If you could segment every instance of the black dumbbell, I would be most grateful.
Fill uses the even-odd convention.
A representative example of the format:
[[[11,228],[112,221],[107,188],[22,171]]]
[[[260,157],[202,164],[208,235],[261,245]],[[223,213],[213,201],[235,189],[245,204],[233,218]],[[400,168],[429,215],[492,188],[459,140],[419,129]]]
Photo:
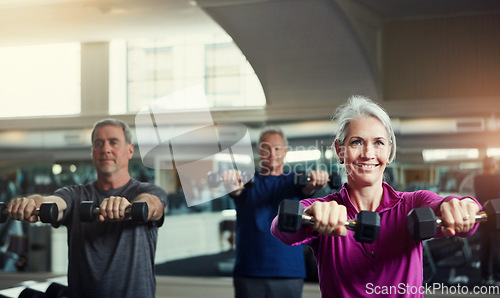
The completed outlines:
[[[305,173],[306,172],[297,172],[294,177],[294,184],[302,187],[306,185],[310,180],[311,182],[311,177],[310,175]],[[331,189],[338,189],[342,186],[340,177],[337,173],[333,173],[329,175],[329,177],[328,184]]]
[[[130,206],[125,209],[125,216],[130,216],[132,221],[145,223],[147,222],[149,209],[146,202],[139,201],[141,202],[133,202],[131,206]],[[81,222],[91,222],[95,221],[97,217],[100,213],[100,208],[95,206],[93,201],[85,201],[81,202],[79,212]]]
[[[47,298],[58,298],[69,297],[68,287],[64,285],[54,282],[53,281],[45,291]]]
[[[26,288],[19,294],[18,298],[46,298],[47,296],[44,292],[34,289],[30,288]]]
[[[56,223],[58,218],[59,211],[56,203],[42,203],[40,207],[40,208],[35,210],[32,215],[37,216],[38,216],[41,222],[46,223]],[[7,209],[7,205],[4,203],[0,203],[0,223],[4,223],[7,219],[8,218]]]
[[[298,186],[305,186],[311,179],[310,175],[309,175],[304,172],[296,172],[294,178],[294,184]]]
[[[221,173],[217,172],[209,172],[207,180],[209,188],[217,188],[222,182],[222,177]],[[245,187],[252,187],[254,183],[254,176],[250,177],[253,174],[245,172],[241,172],[241,180],[245,181],[249,181],[245,183]]]
[[[298,231],[301,228],[302,224],[314,224],[314,218],[303,213],[303,205],[298,201],[285,199],[280,203],[278,211],[278,229],[283,232],[293,233]],[[374,242],[378,237],[380,226],[380,217],[378,213],[369,211],[361,211],[356,215],[355,219],[347,220],[345,224],[346,228],[353,231],[355,240],[359,242],[370,243]]]
[[[339,174],[334,172],[330,174],[328,183],[329,187],[333,190],[337,190],[341,188],[342,186],[341,178]]]
[[[69,297],[68,288],[67,286],[57,283],[54,282],[49,285],[45,291],[45,292],[31,288],[28,287],[23,290],[18,297],[19,298],[58,298]]]
[[[407,224],[410,234],[414,240],[419,241],[431,238],[436,235],[438,227],[444,226],[444,221],[440,218],[435,216],[434,211],[429,207],[420,207],[412,210],[408,213],[407,220]],[[477,213],[475,217],[476,222],[485,222],[487,221],[491,229],[496,230],[500,230],[500,199],[496,199],[487,202],[484,207],[484,211]]]

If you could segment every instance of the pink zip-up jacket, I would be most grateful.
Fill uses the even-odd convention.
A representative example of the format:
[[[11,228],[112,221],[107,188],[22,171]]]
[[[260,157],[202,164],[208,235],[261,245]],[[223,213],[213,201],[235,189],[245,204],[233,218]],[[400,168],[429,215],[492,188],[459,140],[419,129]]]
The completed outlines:
[[[444,198],[430,191],[424,190],[412,192],[398,192],[384,182],[383,186],[384,190],[382,201],[376,211],[380,216],[380,229],[378,238],[372,243],[361,243],[354,240],[352,231],[348,231],[347,237],[332,237],[319,234],[310,234],[304,228],[295,233],[287,233],[279,231],[277,227],[277,216],[273,221],[271,228],[271,233],[280,240],[289,245],[300,245],[305,244],[311,247],[317,260],[320,290],[323,298],[338,297],[422,297],[426,289],[422,286],[423,278],[423,262],[422,242],[413,240],[407,228],[407,214],[414,208],[428,206],[434,210],[436,216],[440,216],[440,204],[453,198],[461,199],[466,198],[473,199],[481,207],[475,198],[451,196]],[[346,207],[348,219],[353,219],[357,212],[350,200],[345,184],[340,191],[329,195],[323,198],[301,200],[304,210],[316,201],[326,202],[334,200]],[[477,225],[468,232],[457,236],[465,237],[473,234],[477,229]],[[436,237],[443,237],[439,228]]]

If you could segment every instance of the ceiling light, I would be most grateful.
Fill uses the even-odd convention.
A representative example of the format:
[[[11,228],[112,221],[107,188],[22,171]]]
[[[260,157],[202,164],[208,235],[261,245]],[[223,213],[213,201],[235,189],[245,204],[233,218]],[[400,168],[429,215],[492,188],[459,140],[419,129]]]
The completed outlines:
[[[425,149],[422,151],[422,155],[425,162],[442,161],[460,160],[464,160],[477,159],[479,156],[479,149]]]
[[[487,151],[486,155],[490,157],[500,157],[500,148],[488,148]]]
[[[219,153],[215,155],[214,159],[216,162],[220,162],[233,163],[233,159],[236,164],[251,164],[252,160],[251,156],[240,154],[231,154],[233,155],[223,153]]]
[[[52,167],[52,173],[55,175],[59,175],[62,171],[62,166],[59,164],[54,164]]]
[[[288,152],[285,158],[285,162],[289,162],[290,163],[302,161],[317,160],[321,158],[321,151],[316,149],[314,150],[290,151]]]
[[[332,159],[334,156],[334,151],[332,149],[329,149],[325,150],[325,158],[328,159]]]

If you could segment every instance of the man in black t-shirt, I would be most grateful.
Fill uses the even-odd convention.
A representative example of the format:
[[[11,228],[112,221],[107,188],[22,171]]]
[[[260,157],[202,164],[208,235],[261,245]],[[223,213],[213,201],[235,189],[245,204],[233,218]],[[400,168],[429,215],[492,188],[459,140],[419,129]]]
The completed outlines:
[[[37,216],[33,216],[33,211],[45,202],[53,202],[57,204],[59,211],[58,221],[53,226],[66,225],[68,233],[68,267],[68,285],[70,297],[156,297],[156,283],[154,271],[154,260],[159,222],[163,218],[166,204],[166,194],[164,190],[154,185],[139,182],[131,178],[128,169],[129,161],[134,153],[134,145],[131,140],[131,132],[125,123],[110,118],[96,123],[92,132],[92,160],[97,173],[97,181],[86,185],[66,187],[60,189],[50,196],[33,195],[12,200],[7,209],[11,219],[33,222],[38,220]],[[142,224],[126,220],[125,209],[131,206],[131,202],[146,202],[148,209],[147,222]],[[79,206],[82,201],[92,201],[101,209],[98,218],[95,222],[81,222],[79,216]]]

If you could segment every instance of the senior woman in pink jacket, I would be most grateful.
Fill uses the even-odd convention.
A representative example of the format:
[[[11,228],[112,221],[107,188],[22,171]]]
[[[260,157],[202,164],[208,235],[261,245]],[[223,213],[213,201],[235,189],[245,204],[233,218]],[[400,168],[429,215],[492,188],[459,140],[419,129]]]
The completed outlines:
[[[468,197],[449,196],[444,198],[430,191],[402,192],[396,191],[383,180],[384,171],[387,165],[394,160],[396,149],[396,140],[389,116],[380,106],[367,98],[355,95],[344,105],[338,108],[335,118],[339,124],[334,145],[341,164],[345,165],[347,181],[339,192],[331,194],[323,198],[301,200],[305,213],[315,218],[313,229],[301,229],[295,233],[287,233],[277,230],[277,216],[271,226],[271,233],[284,243],[291,245],[307,244],[312,248],[317,261],[320,287],[323,297],[360,297],[381,295],[385,297],[423,297],[424,290],[423,285],[422,242],[414,240],[407,229],[407,214],[414,208],[426,206],[431,207],[437,216],[441,216],[445,224],[435,237],[452,236],[468,236],[476,231],[474,215],[481,210],[481,206],[475,199]],[[347,232],[345,225],[346,220],[355,218],[356,214],[362,210],[375,211],[380,215],[380,229],[378,238],[372,243],[356,242],[351,232]]]

